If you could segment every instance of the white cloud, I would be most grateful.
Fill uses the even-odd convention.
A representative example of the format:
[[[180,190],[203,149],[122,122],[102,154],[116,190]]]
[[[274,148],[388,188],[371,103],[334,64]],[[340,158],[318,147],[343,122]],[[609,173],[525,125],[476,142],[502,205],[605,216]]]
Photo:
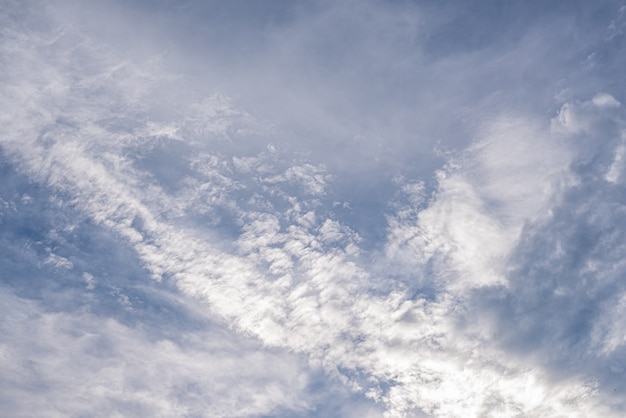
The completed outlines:
[[[620,107],[621,103],[612,96],[608,94],[604,93],[600,93],[593,97],[592,102],[595,105],[600,108],[607,107]]]
[[[47,258],[44,262],[44,264],[48,264],[53,266],[57,268],[68,269],[72,269],[73,267],[73,263],[65,257],[59,256],[53,253],[50,253]]]
[[[108,416],[252,416],[270,414],[278,408],[302,410],[310,407],[300,396],[309,382],[306,372],[297,358],[290,354],[262,352],[245,340],[233,338],[220,329],[208,330],[185,336],[183,343],[153,336],[139,328],[133,328],[114,320],[87,313],[47,313],[35,304],[2,292],[3,315],[0,366],[3,371],[0,383],[3,413],[13,416],[26,416],[26,412],[53,417],[73,415]]]

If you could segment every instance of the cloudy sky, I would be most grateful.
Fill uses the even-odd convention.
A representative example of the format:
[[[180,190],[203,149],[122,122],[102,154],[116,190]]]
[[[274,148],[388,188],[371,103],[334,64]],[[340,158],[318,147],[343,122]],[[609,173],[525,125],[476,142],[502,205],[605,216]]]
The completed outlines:
[[[621,1],[377,0],[185,0],[0,0],[0,409],[5,417],[551,417],[620,417],[626,414],[626,172],[626,4]]]

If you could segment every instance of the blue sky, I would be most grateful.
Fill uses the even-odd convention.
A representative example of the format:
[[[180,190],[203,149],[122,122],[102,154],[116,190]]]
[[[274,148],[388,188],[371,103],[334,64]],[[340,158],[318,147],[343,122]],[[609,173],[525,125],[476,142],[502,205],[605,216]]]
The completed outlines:
[[[624,84],[626,4],[618,1],[202,1],[3,1],[0,6],[0,404],[5,416],[186,417],[618,417],[626,414],[626,187],[626,125]]]

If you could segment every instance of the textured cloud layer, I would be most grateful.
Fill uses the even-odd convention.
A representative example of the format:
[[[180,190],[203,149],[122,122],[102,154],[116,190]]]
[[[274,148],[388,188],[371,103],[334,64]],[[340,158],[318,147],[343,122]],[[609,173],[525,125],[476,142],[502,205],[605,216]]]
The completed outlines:
[[[420,30],[437,34],[421,17],[439,16],[442,34],[452,30],[430,6],[387,8],[372,1],[360,13],[378,26],[379,36],[366,38],[353,53],[358,65],[372,46],[371,67],[350,82],[343,44],[329,45],[342,34],[314,36],[320,28],[345,20],[349,33],[362,33],[361,22],[346,17],[345,3],[275,15],[287,20],[270,27],[254,63],[273,56],[269,76],[243,72],[237,60],[214,45],[200,61],[218,57],[234,68],[231,76],[219,66],[204,80],[223,81],[225,92],[237,82],[264,82],[285,74],[302,81],[306,62],[296,47],[313,46],[311,83],[297,92],[303,107],[294,109],[286,88],[264,112],[257,90],[237,101],[217,88],[197,87],[202,77],[190,74],[199,62],[174,53],[181,65],[170,65],[142,41],[122,49],[119,38],[100,27],[88,29],[75,16],[89,19],[89,9],[66,3],[40,11],[7,2],[2,31],[2,81],[0,139],[6,183],[2,196],[3,246],[18,257],[4,259],[2,370],[1,398],[19,417],[31,403],[49,415],[72,416],[98,410],[102,414],[181,416],[331,416],[620,416],[623,412],[626,289],[621,279],[624,242],[624,110],[616,95],[595,91],[580,99],[564,89],[544,113],[533,113],[498,97],[518,87],[494,92],[483,86],[490,98],[471,107],[469,100],[483,92],[462,90],[456,83],[483,80],[522,57],[552,50],[535,44],[538,29],[510,33],[498,44],[468,43],[461,53],[423,41]],[[377,110],[375,89],[356,94],[361,82],[382,80],[415,67],[443,89],[422,107],[385,81],[386,114],[367,125],[364,121]],[[419,124],[424,139],[408,139],[402,108],[470,119],[464,126]],[[317,89],[327,73],[334,76],[326,86],[343,85],[345,97],[368,103],[347,109],[320,110],[335,95]],[[386,50],[385,45],[414,39],[415,55],[388,67],[384,58],[397,58],[404,49]],[[602,27],[607,36],[586,41],[598,48],[620,40],[618,18]],[[455,90],[436,77],[440,68],[449,68]],[[460,69],[477,59],[485,66],[462,77]],[[158,11],[146,11],[146,32],[161,18]],[[112,6],[98,9],[110,17],[143,5],[119,9]],[[430,136],[443,133],[463,136],[438,144]],[[244,30],[232,43],[254,45]],[[33,229],[20,213],[36,213]],[[121,20],[120,32],[141,33]],[[500,50],[514,43],[513,59]],[[503,57],[489,69],[484,58]],[[274,36],[292,34],[290,41],[276,41]],[[550,74],[535,82],[547,83],[556,76]],[[421,159],[425,168],[406,168]]]

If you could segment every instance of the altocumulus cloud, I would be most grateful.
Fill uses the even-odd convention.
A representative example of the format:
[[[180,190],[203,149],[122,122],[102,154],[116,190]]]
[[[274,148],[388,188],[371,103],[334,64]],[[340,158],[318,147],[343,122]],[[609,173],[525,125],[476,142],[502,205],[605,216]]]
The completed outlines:
[[[285,2],[105,2],[90,4],[62,1],[48,3],[4,1],[2,5],[0,171],[1,280],[0,401],[9,416],[370,416],[399,417],[422,416],[620,416],[625,413],[626,287],[623,280],[626,237],[624,177],[626,146],[623,82],[616,71],[622,63],[624,8],[614,2],[539,5],[525,2]]]

